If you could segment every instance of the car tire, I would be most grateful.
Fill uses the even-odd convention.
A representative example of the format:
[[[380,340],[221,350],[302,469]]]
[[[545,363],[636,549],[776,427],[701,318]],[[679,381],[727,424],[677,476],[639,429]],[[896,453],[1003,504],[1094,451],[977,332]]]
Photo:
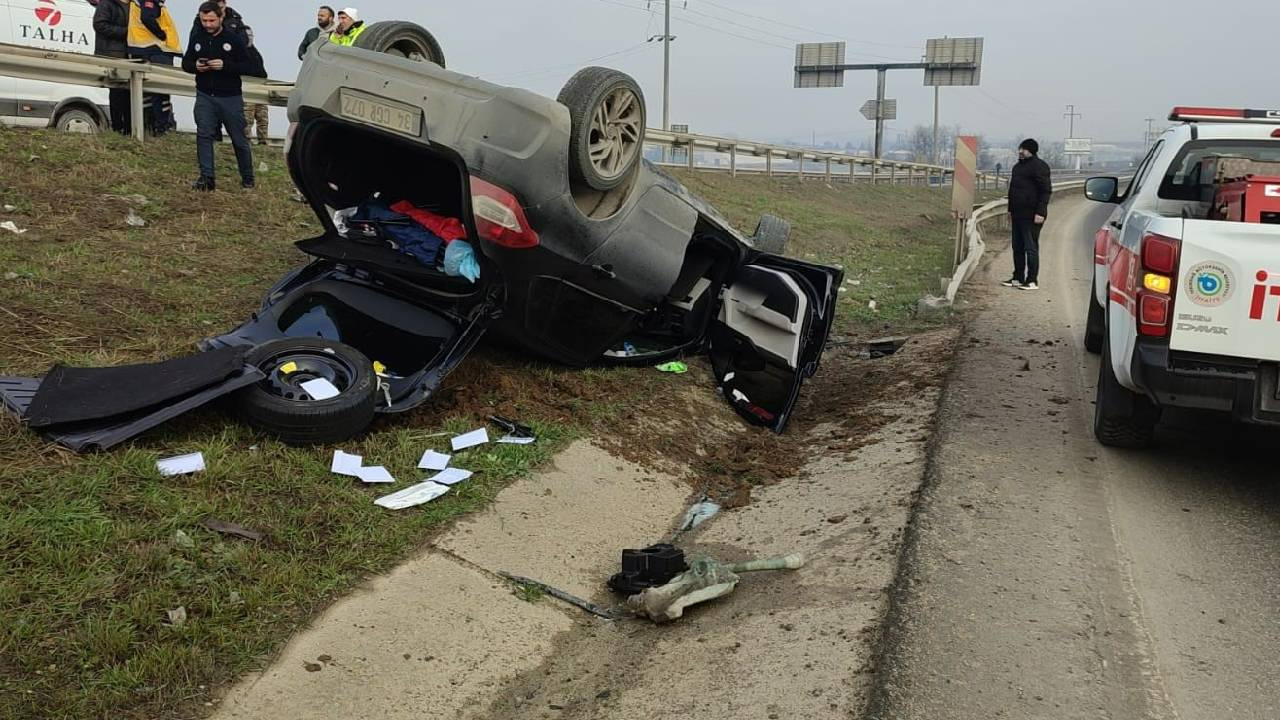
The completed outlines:
[[[569,159],[570,176],[577,186],[603,192],[615,189],[629,180],[641,161],[647,115],[642,91],[633,78],[619,71],[601,67],[589,67],[581,70],[568,81],[556,99],[569,109],[571,124]]]
[[[1106,328],[1106,309],[1097,301],[1094,288],[1091,284],[1089,294],[1089,304],[1084,339],[1084,346],[1087,351],[1094,354],[1098,354],[1102,352]]]
[[[288,338],[266,342],[255,347],[246,354],[246,361],[267,375],[263,380],[238,392],[235,397],[237,409],[250,425],[276,437],[287,444],[306,445],[339,442],[357,435],[368,427],[375,415],[377,380],[372,364],[361,352],[347,345],[317,338]],[[329,379],[340,391],[336,397],[318,401],[312,400],[299,386],[301,382],[318,377]]]
[[[753,244],[756,250],[760,252],[778,255],[784,254],[791,231],[791,226],[789,222],[772,214],[762,214],[753,236]]]
[[[1152,442],[1155,427],[1159,420],[1160,410],[1146,396],[1133,392],[1121,385],[1113,370],[1110,341],[1104,336],[1096,396],[1094,426],[1095,436],[1101,444],[1111,447],[1133,449],[1146,447]]]
[[[406,21],[385,21],[370,24],[355,40],[354,46],[360,48],[407,58],[412,60],[432,62],[443,68],[445,64],[445,56],[439,43],[431,33],[420,25]]]
[[[72,132],[90,134],[95,134],[101,131],[100,121],[95,114],[83,108],[73,107],[64,110],[58,114],[54,121],[53,127],[60,132]]]

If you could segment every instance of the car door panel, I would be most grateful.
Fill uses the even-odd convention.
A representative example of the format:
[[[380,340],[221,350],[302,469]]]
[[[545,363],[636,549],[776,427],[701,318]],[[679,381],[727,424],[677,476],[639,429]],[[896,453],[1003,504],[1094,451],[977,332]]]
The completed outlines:
[[[834,269],[773,256],[760,256],[740,270],[724,293],[719,314],[709,330],[709,350],[716,382],[726,400],[748,421],[782,432],[785,428],[804,380],[815,372],[834,316],[836,292],[842,273]]]

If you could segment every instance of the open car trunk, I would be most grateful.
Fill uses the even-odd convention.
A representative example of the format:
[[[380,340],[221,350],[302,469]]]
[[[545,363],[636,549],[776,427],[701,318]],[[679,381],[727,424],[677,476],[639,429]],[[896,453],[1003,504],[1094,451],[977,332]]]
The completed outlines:
[[[325,231],[321,236],[297,242],[297,247],[308,255],[411,280],[425,292],[457,297],[482,293],[485,286],[493,282],[494,267],[487,265],[477,244],[473,242],[476,260],[482,265],[478,282],[445,273],[441,263],[426,263],[393,247],[385,239],[364,237],[350,228],[344,233],[334,219],[337,212],[358,207],[375,196],[387,206],[403,201],[443,217],[461,220],[468,240],[477,237],[471,212],[466,169],[461,159],[450,151],[399,138],[378,130],[325,118],[317,118],[300,125],[289,152],[290,168],[296,183],[320,219]]]
[[[804,380],[816,372],[834,317],[838,287],[843,276],[840,270],[763,254],[741,268],[725,291],[717,319],[711,323],[709,335],[710,355],[718,387],[728,402],[746,419],[781,433],[785,428]]]

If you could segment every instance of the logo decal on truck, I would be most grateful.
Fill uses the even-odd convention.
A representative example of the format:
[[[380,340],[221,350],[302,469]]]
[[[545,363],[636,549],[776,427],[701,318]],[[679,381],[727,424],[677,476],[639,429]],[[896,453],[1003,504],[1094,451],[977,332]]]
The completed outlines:
[[[39,21],[51,27],[57,26],[62,21],[62,12],[56,6],[55,0],[37,0],[37,4],[34,10],[36,16]]]
[[[1202,262],[1192,267],[1187,276],[1185,291],[1192,302],[1205,307],[1217,307],[1228,301],[1234,292],[1234,281],[1230,272],[1225,266],[1216,262]]]
[[[1257,283],[1253,289],[1250,317],[1251,320],[1262,320],[1268,296],[1280,297],[1280,285],[1267,285],[1271,275],[1267,270],[1259,270],[1256,275]]]

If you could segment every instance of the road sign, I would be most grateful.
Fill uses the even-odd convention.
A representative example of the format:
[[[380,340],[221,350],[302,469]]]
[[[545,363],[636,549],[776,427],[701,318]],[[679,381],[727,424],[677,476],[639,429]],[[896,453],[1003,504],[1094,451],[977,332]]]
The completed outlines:
[[[945,38],[927,40],[925,61],[926,65],[924,80],[924,86],[974,86],[980,84],[981,64],[983,49],[983,37]]]
[[[868,120],[876,120],[878,115],[877,108],[878,103],[874,98],[864,103],[860,110],[861,114]],[[893,120],[897,119],[897,103],[896,99],[885,99],[884,104],[883,120]]]
[[[966,218],[971,214],[975,198],[975,180],[977,171],[978,141],[977,136],[957,136],[954,172],[952,210],[956,217],[962,219]]]
[[[689,125],[685,124],[671,124],[671,132],[679,134],[689,134]]]
[[[1073,156],[1087,156],[1092,154],[1091,138],[1069,138],[1064,141],[1064,155]]]
[[[795,88],[844,87],[844,70],[840,69],[845,63],[846,42],[797,44],[796,49],[795,72]]]

